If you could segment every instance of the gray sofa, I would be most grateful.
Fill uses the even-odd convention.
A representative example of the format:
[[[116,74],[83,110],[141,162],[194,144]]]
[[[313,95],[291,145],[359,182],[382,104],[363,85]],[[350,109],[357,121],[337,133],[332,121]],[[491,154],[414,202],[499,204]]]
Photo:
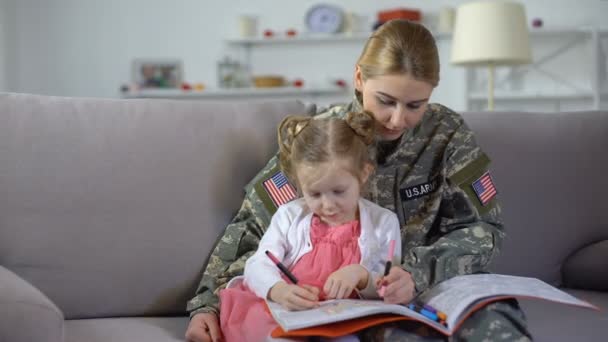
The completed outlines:
[[[182,341],[188,321],[184,304],[193,295],[211,247],[242,201],[242,188],[276,149],[274,128],[284,115],[306,112],[305,105],[294,101],[239,104],[160,100],[79,99],[3,93],[0,97],[0,342],[60,341],[73,342],[124,341]],[[465,117],[478,136],[478,140],[493,159],[493,173],[502,201],[509,234],[495,268],[496,272],[537,277],[556,285],[570,284],[568,291],[608,309],[608,244],[602,240],[608,239],[608,207],[605,197],[608,192],[608,112],[583,112],[579,113],[465,113]],[[608,335],[608,314],[539,301],[521,301],[537,341],[582,341],[605,340]]]

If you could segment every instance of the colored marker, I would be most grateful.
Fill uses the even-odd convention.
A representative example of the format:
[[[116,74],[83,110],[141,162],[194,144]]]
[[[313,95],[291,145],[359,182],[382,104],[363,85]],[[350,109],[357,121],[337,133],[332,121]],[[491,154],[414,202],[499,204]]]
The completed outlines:
[[[289,279],[293,284],[297,284],[298,282],[297,278],[273,255],[270,251],[266,250],[265,253],[275,264]]]
[[[406,306],[414,311],[419,313],[428,318],[434,321],[436,321],[443,325],[446,325],[447,315],[442,312],[437,310],[429,305],[425,305],[421,306],[414,303],[411,303]]]
[[[438,316],[434,313],[426,309],[415,304],[408,304],[408,308],[409,308],[414,311],[419,313],[428,318],[434,321],[438,321]]]
[[[395,240],[391,240],[389,244],[389,250],[385,267],[384,276],[385,277],[388,275],[392,266],[392,261],[394,254],[395,244]],[[386,290],[386,285],[382,285],[378,292],[378,294],[382,297],[384,297],[384,293]]]
[[[423,305],[423,308],[437,315],[438,319],[443,321],[447,320],[447,315],[441,311],[438,310],[431,306],[427,304]]]

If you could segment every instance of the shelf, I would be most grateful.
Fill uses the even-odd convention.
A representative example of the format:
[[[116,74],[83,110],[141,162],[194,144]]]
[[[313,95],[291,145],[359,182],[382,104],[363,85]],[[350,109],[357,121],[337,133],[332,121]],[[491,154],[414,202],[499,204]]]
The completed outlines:
[[[532,27],[528,29],[531,36],[547,36],[551,35],[562,36],[573,35],[588,34],[594,31],[596,31],[600,34],[608,33],[608,29],[604,28],[584,27],[577,28],[567,27],[546,27],[536,28]]]
[[[494,100],[550,100],[583,99],[592,99],[594,95],[591,91],[581,92],[553,91],[555,92],[541,91],[516,91],[508,92],[498,91],[494,93]],[[469,94],[469,100],[474,101],[487,101],[488,96],[487,92],[477,92]]]
[[[331,95],[337,95],[345,93],[348,88],[338,87],[296,88],[295,87],[279,87],[275,88],[244,88],[222,89],[208,89],[201,91],[185,91],[178,89],[146,89],[122,94],[122,98],[154,98],[177,99],[221,98],[228,97],[253,97],[276,96],[308,96]]]
[[[344,42],[363,42],[368,39],[372,32],[357,32],[355,33],[319,34],[315,33],[304,33],[291,37],[283,35],[283,36],[246,38],[234,38],[226,39],[226,43],[234,45],[245,45],[249,46],[254,45],[291,44],[320,43],[327,42],[331,43]],[[584,27],[580,28],[564,27],[547,27],[535,28],[531,27],[529,30],[531,36],[559,36],[578,35],[587,34],[591,32],[596,31],[601,35],[608,33],[608,28],[602,28]],[[452,33],[443,33],[433,32],[435,39],[439,40],[444,39],[448,39],[452,37]]]
[[[291,37],[285,36],[246,38],[235,38],[227,39],[226,42],[233,45],[247,45],[245,46],[258,45],[285,44],[295,44],[318,43],[329,42],[327,43],[348,42],[365,42],[371,34],[371,32],[359,32],[355,33],[320,34],[305,33]],[[434,34],[436,39],[441,39],[452,36],[449,34],[439,33],[441,34]]]
[[[237,38],[227,39],[226,42],[230,44],[249,45],[281,44],[292,43],[308,43],[329,42],[352,41],[365,41],[372,32],[362,32],[360,33],[356,33],[346,34],[342,33],[336,34],[302,34],[291,37],[283,36],[247,38]]]

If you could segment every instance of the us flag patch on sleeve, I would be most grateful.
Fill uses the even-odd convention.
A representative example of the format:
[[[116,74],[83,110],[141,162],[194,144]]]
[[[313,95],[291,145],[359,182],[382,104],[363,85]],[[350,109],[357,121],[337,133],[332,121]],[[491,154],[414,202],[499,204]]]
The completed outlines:
[[[273,176],[262,183],[264,189],[276,207],[289,202],[296,198],[297,194],[296,190],[289,182],[287,178],[282,171],[277,171]]]
[[[491,177],[489,171],[486,171],[483,175],[472,183],[472,187],[480,202],[484,206],[494,198],[497,193],[497,191],[495,187]]]

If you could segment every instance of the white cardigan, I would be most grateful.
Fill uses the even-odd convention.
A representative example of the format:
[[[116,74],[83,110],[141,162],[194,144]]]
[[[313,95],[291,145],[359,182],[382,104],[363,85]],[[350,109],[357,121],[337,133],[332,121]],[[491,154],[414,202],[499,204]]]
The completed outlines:
[[[265,253],[266,249],[274,254],[288,269],[292,269],[299,259],[313,248],[310,237],[311,223],[313,214],[306,205],[304,199],[300,198],[279,207],[277,211],[273,216],[268,229],[261,240],[258,248],[254,255],[248,259],[245,266],[244,277],[245,283],[257,296],[266,299],[270,290],[277,282],[282,281],[281,272]],[[391,240],[395,239],[395,249],[392,264],[398,264],[401,259],[401,247],[400,228],[398,218],[393,212],[365,199],[359,199],[359,212],[361,231],[359,239],[359,245],[361,256],[360,264],[371,274],[366,288],[360,292],[365,298],[377,297],[374,284],[374,280],[383,274],[388,253],[389,244]]]

